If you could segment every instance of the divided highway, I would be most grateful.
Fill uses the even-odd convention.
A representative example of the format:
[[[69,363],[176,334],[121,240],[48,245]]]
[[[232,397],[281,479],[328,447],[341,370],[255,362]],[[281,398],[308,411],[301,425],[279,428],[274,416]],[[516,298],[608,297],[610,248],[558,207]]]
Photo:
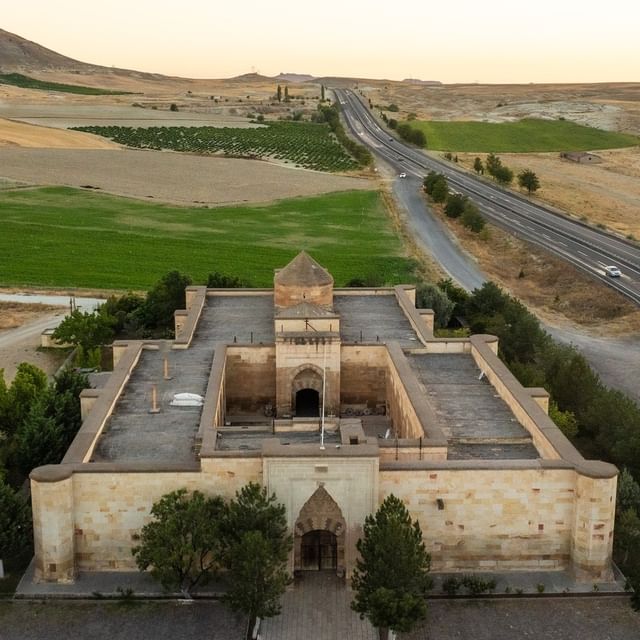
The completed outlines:
[[[421,178],[431,169],[446,175],[450,187],[472,199],[486,218],[496,225],[525,240],[534,243],[619,291],[640,306],[640,248],[631,243],[557,213],[520,195],[504,190],[448,163],[429,156],[393,137],[375,121],[369,110],[352,90],[334,89],[349,127],[362,143],[400,172]],[[608,265],[615,265],[622,271],[621,277],[615,278],[606,275],[604,268]]]

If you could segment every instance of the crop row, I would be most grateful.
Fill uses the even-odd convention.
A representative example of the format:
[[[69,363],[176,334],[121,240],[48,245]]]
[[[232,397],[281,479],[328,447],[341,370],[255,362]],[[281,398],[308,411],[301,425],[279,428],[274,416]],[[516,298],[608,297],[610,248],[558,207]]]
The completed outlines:
[[[345,171],[355,169],[358,165],[324,124],[289,122],[277,122],[254,128],[180,127],[160,127],[138,128],[111,126],[106,127],[94,126],[78,127],[74,129],[99,135],[130,147],[208,154],[219,153],[236,156],[270,158],[294,164],[298,166],[321,171]]]

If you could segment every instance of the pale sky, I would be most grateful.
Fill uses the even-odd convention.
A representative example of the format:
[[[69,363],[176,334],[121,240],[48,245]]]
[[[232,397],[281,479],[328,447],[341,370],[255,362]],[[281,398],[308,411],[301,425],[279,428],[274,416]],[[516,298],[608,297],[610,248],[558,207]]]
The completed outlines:
[[[68,56],[90,63],[196,78],[225,78],[253,71],[270,76],[285,72],[400,80],[408,77],[452,83],[463,82],[498,83],[640,81],[640,2],[636,0],[539,0],[532,2],[491,0],[314,0],[154,0],[24,0],[18,2],[4,1],[0,17],[0,27]]]

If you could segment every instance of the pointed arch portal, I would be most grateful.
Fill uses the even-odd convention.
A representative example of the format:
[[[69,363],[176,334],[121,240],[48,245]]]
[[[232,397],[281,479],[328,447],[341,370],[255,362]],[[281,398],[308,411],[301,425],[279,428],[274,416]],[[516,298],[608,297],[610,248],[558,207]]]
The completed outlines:
[[[345,544],[346,524],[340,508],[332,497],[323,486],[319,486],[301,509],[294,530],[294,569],[308,571],[331,570],[340,575],[344,575],[345,563]]]

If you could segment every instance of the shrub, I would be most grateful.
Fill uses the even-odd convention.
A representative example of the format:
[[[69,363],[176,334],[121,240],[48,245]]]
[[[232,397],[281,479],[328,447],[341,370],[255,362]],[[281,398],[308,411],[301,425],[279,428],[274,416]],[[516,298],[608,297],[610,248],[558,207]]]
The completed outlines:
[[[484,218],[480,213],[477,207],[472,202],[468,201],[465,204],[461,219],[463,225],[472,231],[478,233],[484,229],[486,222]]]
[[[460,579],[454,576],[450,576],[443,581],[442,586],[442,591],[448,595],[452,596],[456,595],[460,588],[461,584]]]

